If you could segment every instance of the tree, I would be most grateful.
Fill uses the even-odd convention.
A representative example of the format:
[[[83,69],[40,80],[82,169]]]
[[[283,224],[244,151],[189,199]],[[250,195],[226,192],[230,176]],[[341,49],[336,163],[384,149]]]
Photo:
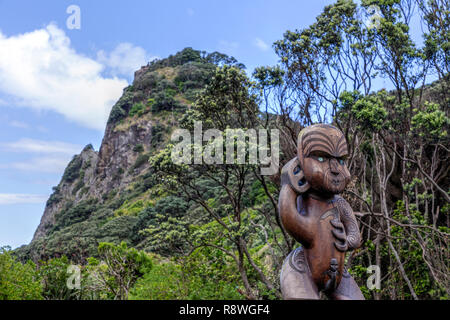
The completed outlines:
[[[149,272],[152,267],[152,260],[145,252],[137,250],[133,248],[128,248],[124,241],[119,245],[115,245],[111,243],[100,243],[98,248],[99,260],[92,257],[88,259],[89,263],[88,270],[92,278],[90,283],[95,286],[92,291],[104,290],[108,292],[110,296],[114,299],[124,300],[128,298],[129,291],[138,278]]]
[[[42,280],[42,294],[44,299],[51,300],[67,300],[79,298],[79,294],[78,290],[69,288],[67,285],[67,281],[69,276],[68,270],[70,263],[67,257],[63,256],[64,257],[50,259],[46,261],[41,261],[39,268],[39,275]]]
[[[150,216],[147,228],[142,232],[149,238],[146,242],[146,249],[167,256],[175,256],[184,254],[187,250],[188,244],[186,240],[189,233],[189,224],[190,220],[186,212],[188,208],[188,204],[181,198],[169,195],[156,203],[155,207],[149,207],[145,210]]]
[[[365,244],[350,257],[347,267],[354,264],[360,286],[365,287],[366,267],[373,264],[380,266],[385,276],[383,290],[366,292],[367,297],[398,299],[425,299],[449,296],[449,234],[448,213],[450,200],[449,191],[449,115],[448,34],[449,12],[448,1],[430,0],[363,0],[359,8],[352,0],[340,0],[324,9],[310,27],[300,30],[285,32],[284,37],[273,45],[280,59],[280,66],[260,68],[254,72],[258,90],[263,98],[263,108],[278,115],[282,152],[289,159],[295,155],[295,142],[300,128],[318,122],[332,122],[344,131],[349,147],[348,166],[354,178],[345,195],[351,202],[359,218]],[[410,34],[411,21],[415,13],[419,13],[425,41],[422,47],[415,43]],[[367,28],[360,13],[367,13],[373,5],[378,9],[378,24]],[[372,92],[374,80],[382,80],[395,90]]]
[[[187,257],[168,262],[156,262],[151,272],[146,274],[138,280],[130,292],[130,300],[173,300],[177,299],[188,300],[228,299],[231,300],[242,299],[242,296],[235,290],[235,278],[239,276],[232,271],[232,264],[224,263],[220,256],[220,250],[217,255],[212,254],[210,248],[203,248],[210,252],[197,252]],[[210,260],[216,260],[217,263],[212,264]]]
[[[17,261],[15,259],[12,255],[9,247],[2,247],[0,250],[0,300],[39,300],[43,298],[41,293],[42,287],[40,281],[39,275],[36,269],[36,265],[30,261],[24,264]]]
[[[358,15],[357,5],[352,0],[339,0],[335,3],[325,7],[323,12],[317,17],[316,22],[304,30],[286,31],[282,40],[276,41],[274,45],[275,51],[280,58],[283,69],[286,89],[283,93],[290,101],[298,106],[298,112],[295,119],[303,125],[309,125],[315,122],[323,122],[330,121],[330,112],[332,117],[337,113],[336,101],[343,90],[363,90],[366,94],[370,92],[372,79],[375,73],[374,64],[377,55],[374,49],[374,33],[367,29]]]
[[[250,201],[247,201],[247,195],[250,191],[255,180],[260,179],[265,185],[267,192],[265,200],[270,204],[268,182],[258,174],[262,164],[221,164],[209,165],[205,163],[190,165],[174,165],[171,160],[171,152],[173,145],[169,145],[150,160],[168,190],[179,190],[187,200],[196,204],[205,215],[199,229],[195,229],[191,239],[191,254],[201,248],[211,248],[224,254],[234,263],[244,288],[242,291],[246,297],[252,299],[262,296],[263,292],[276,292],[277,281],[266,274],[261,262],[251,253],[255,242],[255,234],[261,226],[268,235],[266,246],[284,246],[279,243],[280,229],[273,217],[276,206],[260,206],[255,210],[263,212],[259,225],[254,221],[255,217],[249,215]],[[195,121],[202,121],[204,130],[211,128],[222,130],[225,142],[228,128],[258,128],[259,114],[256,96],[250,92],[251,83],[242,70],[226,65],[217,69],[210,83],[199,97],[194,107],[181,121],[181,127],[192,130]],[[258,287],[258,281],[263,284],[264,290]],[[200,151],[204,152],[208,146],[203,146]],[[277,264],[280,264],[280,257],[276,257]],[[238,142],[234,142],[232,146],[237,147]]]

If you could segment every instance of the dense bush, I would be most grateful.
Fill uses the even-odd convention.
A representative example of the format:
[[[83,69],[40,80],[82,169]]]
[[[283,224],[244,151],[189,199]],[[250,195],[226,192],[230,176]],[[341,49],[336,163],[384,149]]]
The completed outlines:
[[[80,171],[82,164],[82,158],[79,156],[74,156],[73,158],[66,168],[62,178],[62,181],[68,182],[72,182],[77,179],[80,175]]]
[[[133,103],[133,96],[134,98],[133,92],[134,88],[132,86],[128,86],[130,87],[125,88],[123,94],[119,100],[113,107],[110,113],[109,119],[108,120],[108,124],[112,123],[116,123],[127,116],[128,111],[131,107]]]
[[[145,105],[141,102],[137,103],[135,103],[132,107],[129,113],[130,118],[131,117],[133,117],[136,115],[141,116],[145,113],[146,109]]]
[[[149,63],[150,70],[156,70],[160,68],[167,67],[174,67],[190,63],[202,62],[217,65],[221,65],[226,64],[236,66],[242,68],[246,67],[242,64],[238,63],[238,61],[234,58],[218,52],[208,53],[204,51],[199,51],[188,47],[174,55],[172,55],[165,59],[161,60],[155,60]]]
[[[165,91],[161,92],[159,92],[154,96],[155,101],[152,105],[152,112],[153,112],[157,113],[165,110],[170,111],[174,111],[182,107],[182,106],[179,101],[178,101],[174,98],[172,94]]]
[[[43,298],[42,293],[41,280],[36,269],[36,265],[30,261],[24,264],[19,262],[11,255],[10,248],[4,247],[0,249],[0,300],[38,300]]]
[[[158,123],[151,127],[151,138],[150,145],[154,148],[155,148],[162,142],[165,131],[166,131],[164,126]]]
[[[146,72],[135,84],[135,88],[139,90],[143,90],[155,88],[160,80],[161,80],[161,76],[158,73],[154,72]]]
[[[98,249],[99,259],[93,258],[89,258],[89,266],[93,276],[96,277],[97,283],[100,289],[107,291],[112,299],[127,299],[130,290],[138,278],[142,277],[144,274],[149,273],[153,265],[151,258],[145,253],[132,248],[128,248],[124,241],[119,245],[115,245],[111,243],[100,243]]]
[[[153,208],[147,208],[146,211],[148,215],[147,219],[148,223],[145,229],[145,232],[148,239],[145,242],[145,248],[150,251],[158,253],[167,256],[177,255],[183,253],[187,245],[186,241],[188,234],[189,223],[186,218],[188,206],[188,203],[181,198],[173,196],[168,196],[158,201]]]
[[[145,154],[139,154],[135,162],[130,168],[129,172],[133,172],[134,170],[139,168],[144,165],[144,164],[148,162],[150,156],[151,155],[143,153]]]
[[[66,256],[62,256],[64,257],[50,259],[46,261],[41,261],[38,271],[39,275],[42,280],[42,293],[43,297],[47,300],[69,300],[78,298],[79,292],[74,288],[70,288],[67,286],[68,276],[68,269],[71,264]]]
[[[47,201],[46,206],[47,207],[52,206],[52,205],[57,203],[62,200],[62,196],[60,193],[60,189],[58,186],[54,186],[56,187],[53,187],[53,192]]]
[[[91,214],[98,209],[97,200],[86,200],[79,203],[78,205],[65,208],[59,212],[55,219],[55,225],[57,227],[54,231],[76,223],[78,223],[88,219]]]
[[[133,148],[133,152],[135,152],[140,153],[144,151],[144,148],[142,144],[136,144]]]
[[[224,281],[204,274],[192,268],[196,265],[189,265],[190,269],[186,269],[187,264],[179,264],[172,262],[155,264],[151,272],[146,274],[138,280],[130,292],[130,300],[177,300],[181,299],[190,300],[227,299],[234,300],[242,298],[233,283]]]

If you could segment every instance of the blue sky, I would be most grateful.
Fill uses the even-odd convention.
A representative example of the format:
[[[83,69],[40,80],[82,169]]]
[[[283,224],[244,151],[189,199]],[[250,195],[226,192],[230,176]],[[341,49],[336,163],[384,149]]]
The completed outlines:
[[[257,66],[277,64],[277,58],[271,47],[273,42],[280,39],[285,31],[304,28],[310,25],[325,6],[334,2],[322,0],[235,1],[198,0],[182,1],[108,1],[0,0],[0,246],[8,245],[14,248],[30,241],[43,213],[45,204],[53,186],[57,185],[65,167],[73,155],[78,153],[90,142],[98,151],[110,108],[120,96],[124,87],[131,83],[134,71],[155,57],[164,58],[186,47],[212,52],[219,51],[233,56],[246,65],[249,73]],[[66,22],[70,15],[66,11],[71,4],[80,7],[81,29],[68,29]]]
[[[66,165],[73,155],[80,152],[85,145],[92,143],[97,150],[100,145],[108,113],[115,100],[121,95],[122,89],[132,81],[134,71],[155,57],[163,58],[188,46],[199,50],[223,52],[234,56],[251,71],[255,66],[276,64],[277,60],[271,46],[286,30],[307,27],[330,1],[285,0],[277,1],[136,1],[108,1],[0,0],[0,246],[8,245],[14,248],[30,241],[44,211],[45,203],[53,187],[58,184]],[[80,7],[80,29],[68,29],[66,22],[70,15],[66,11],[71,4]]]

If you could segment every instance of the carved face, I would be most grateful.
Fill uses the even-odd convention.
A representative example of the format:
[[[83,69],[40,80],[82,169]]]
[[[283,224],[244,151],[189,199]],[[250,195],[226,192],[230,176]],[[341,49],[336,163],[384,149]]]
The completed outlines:
[[[340,130],[333,126],[329,125],[320,124],[308,127],[300,132],[298,142],[298,158],[306,180],[312,189],[319,191],[333,194],[337,194],[342,192],[350,180],[350,174],[345,161],[348,152],[345,137]]]

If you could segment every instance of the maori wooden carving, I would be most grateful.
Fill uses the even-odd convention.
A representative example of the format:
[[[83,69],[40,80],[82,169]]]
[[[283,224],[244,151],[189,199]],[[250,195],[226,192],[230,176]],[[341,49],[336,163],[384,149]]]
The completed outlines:
[[[298,140],[297,157],[289,161],[282,169],[279,203],[279,209],[281,221],[287,232],[303,246],[292,251],[284,261],[280,277],[282,294],[284,299],[319,299],[321,291],[331,299],[343,300],[352,299],[365,299],[356,283],[344,267],[345,252],[358,248],[361,240],[359,228],[351,207],[339,194],[343,191],[350,180],[350,174],[345,161],[348,152],[345,137],[340,130],[330,125],[318,124],[307,127],[300,132]]]

